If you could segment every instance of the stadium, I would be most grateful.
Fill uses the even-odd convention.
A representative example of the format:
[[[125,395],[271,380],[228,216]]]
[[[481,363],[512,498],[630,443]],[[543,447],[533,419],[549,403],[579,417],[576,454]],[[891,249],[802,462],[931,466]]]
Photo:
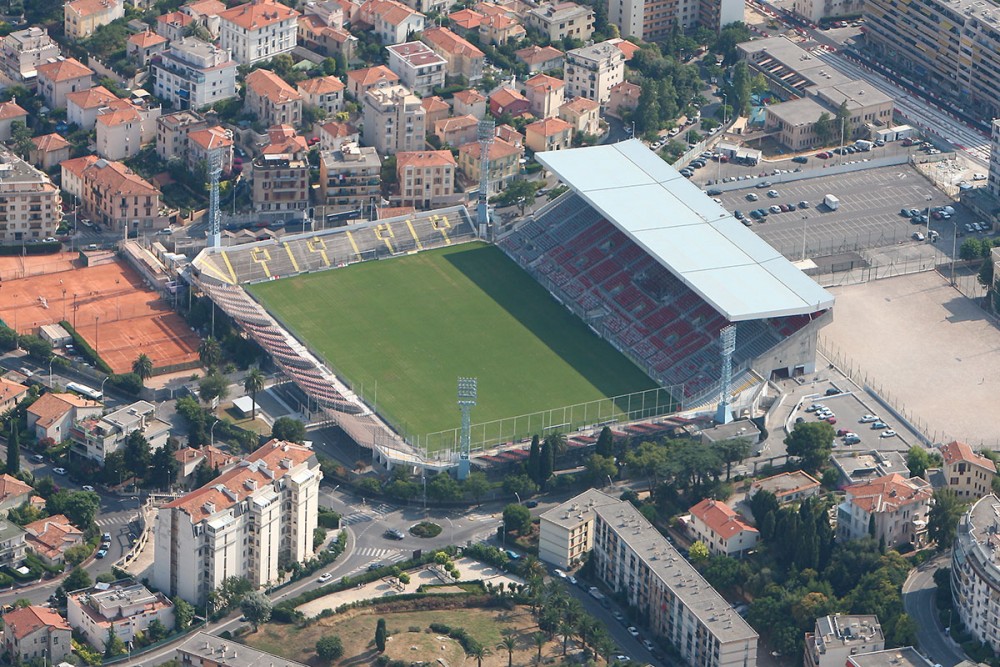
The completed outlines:
[[[723,379],[721,332],[732,325],[736,334],[730,361],[732,403],[737,406],[759,393],[772,375],[789,376],[814,371],[817,333],[832,316],[833,297],[636,139],[618,144],[535,154],[570,190],[496,235],[491,248],[463,206],[227,248],[207,248],[193,261],[189,277],[267,351],[323,418],[336,422],[387,468],[398,462],[445,470],[458,462],[458,428],[426,429],[459,422],[454,390],[457,375],[478,377],[481,389],[471,446],[483,463],[518,459],[521,438],[555,429],[584,434],[609,423],[656,422],[714,412]],[[534,385],[535,375],[550,382]]]

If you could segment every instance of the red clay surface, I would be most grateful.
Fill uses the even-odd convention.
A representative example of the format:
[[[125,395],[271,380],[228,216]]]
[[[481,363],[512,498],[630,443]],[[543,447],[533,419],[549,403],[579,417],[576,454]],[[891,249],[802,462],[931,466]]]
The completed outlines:
[[[116,373],[130,372],[133,361],[143,352],[150,357],[155,368],[197,360],[198,337],[157,293],[149,290],[135,271],[117,260],[98,266],[80,268],[74,252],[41,257],[0,257],[0,320],[21,333],[36,332],[39,326],[68,320]]]

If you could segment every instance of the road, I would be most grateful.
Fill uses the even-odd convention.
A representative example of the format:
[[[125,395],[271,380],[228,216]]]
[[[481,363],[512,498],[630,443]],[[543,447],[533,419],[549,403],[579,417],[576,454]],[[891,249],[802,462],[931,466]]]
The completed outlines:
[[[936,588],[933,578],[934,572],[941,567],[947,567],[950,563],[950,552],[930,561],[912,571],[902,587],[903,601],[905,610],[919,627],[919,646],[932,662],[945,667],[951,667],[968,658],[964,653],[946,633],[940,623],[935,602]]]

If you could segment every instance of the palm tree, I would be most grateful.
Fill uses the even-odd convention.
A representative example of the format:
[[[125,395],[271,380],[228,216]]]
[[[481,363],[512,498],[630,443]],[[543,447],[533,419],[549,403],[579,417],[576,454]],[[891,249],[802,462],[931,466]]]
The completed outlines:
[[[565,618],[558,623],[558,631],[562,636],[562,655],[567,656],[568,641],[570,637],[576,630],[576,624],[571,619]]]
[[[537,653],[536,662],[540,665],[542,658],[542,649],[547,641],[545,634],[541,632],[537,632],[532,635],[532,638],[535,644],[537,649]]]
[[[517,646],[517,637],[509,631],[506,631],[501,641],[496,648],[499,650],[506,650],[508,653],[508,667],[512,667],[512,660],[513,652]]]
[[[482,667],[482,659],[492,654],[492,651],[486,647],[478,644],[471,649],[471,650],[467,652],[470,657],[476,658],[477,662],[477,667]]]
[[[138,356],[134,361],[132,365],[132,371],[135,375],[139,376],[143,383],[152,376],[153,370],[153,363],[147,355],[143,353]]]
[[[251,394],[252,402],[252,420],[255,419],[256,401],[256,396],[259,391],[263,390],[265,379],[264,374],[257,368],[252,368],[245,377],[243,385],[245,391]]]
[[[221,350],[219,342],[210,336],[200,343],[198,352],[200,360],[205,367],[210,368],[217,366],[221,359]]]
[[[610,665],[617,644],[608,636],[606,632],[601,632],[593,641],[594,647],[597,654],[605,658],[606,662]]]

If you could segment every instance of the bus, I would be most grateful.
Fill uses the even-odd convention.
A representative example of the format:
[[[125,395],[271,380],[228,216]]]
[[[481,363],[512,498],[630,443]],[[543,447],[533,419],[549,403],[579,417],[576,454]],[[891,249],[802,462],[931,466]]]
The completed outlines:
[[[66,384],[66,389],[96,401],[99,401],[103,399],[103,395],[100,391],[79,383],[71,382]]]

